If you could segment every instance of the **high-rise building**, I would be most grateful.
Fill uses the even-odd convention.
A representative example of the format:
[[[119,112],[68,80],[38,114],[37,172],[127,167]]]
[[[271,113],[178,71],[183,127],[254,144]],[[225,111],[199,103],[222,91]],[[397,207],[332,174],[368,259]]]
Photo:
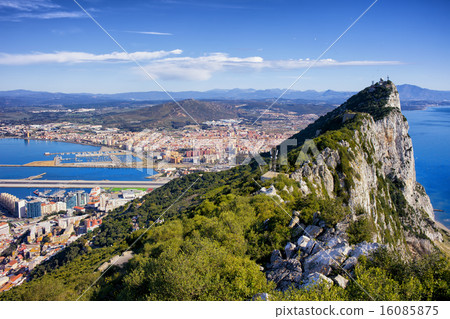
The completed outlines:
[[[56,208],[57,212],[64,211],[68,210],[67,209],[66,203],[64,202],[59,201],[57,202],[56,203]]]
[[[85,206],[87,204],[88,200],[88,194],[83,191],[77,191],[76,195],[77,199],[76,207],[77,206]]]
[[[42,215],[41,204],[43,204],[39,201],[35,200],[27,203],[27,217],[30,218],[34,218],[41,217]]]
[[[77,196],[75,194],[71,193],[67,195],[66,200],[66,208],[69,209],[73,209],[76,205],[77,207]]]
[[[53,213],[58,212],[57,209],[57,204],[53,202],[48,202],[50,203],[42,203],[41,208],[41,212],[43,216],[48,215]]]
[[[0,196],[0,204],[10,211],[11,213],[15,213],[15,202],[20,200],[15,196],[7,193],[1,193]]]
[[[15,214],[17,218],[25,218],[26,216],[26,201],[24,200],[20,200],[15,202]]]

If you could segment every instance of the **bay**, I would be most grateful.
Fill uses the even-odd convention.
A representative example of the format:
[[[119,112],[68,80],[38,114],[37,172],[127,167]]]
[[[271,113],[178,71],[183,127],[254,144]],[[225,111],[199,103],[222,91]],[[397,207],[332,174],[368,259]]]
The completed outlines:
[[[156,174],[153,169],[115,168],[93,168],[85,167],[81,168],[71,167],[0,167],[0,179],[20,179],[45,173],[42,179],[55,180],[111,180],[118,181],[122,180],[133,181],[139,181],[146,180],[146,177]],[[20,165],[35,161],[51,160],[54,156],[45,156],[44,152],[57,153],[80,152],[92,152],[100,150],[100,147],[61,142],[34,140],[27,140],[12,138],[0,139],[0,164],[16,164]],[[24,198],[30,195],[36,188],[0,188],[0,193],[5,192],[10,193],[20,198]]]

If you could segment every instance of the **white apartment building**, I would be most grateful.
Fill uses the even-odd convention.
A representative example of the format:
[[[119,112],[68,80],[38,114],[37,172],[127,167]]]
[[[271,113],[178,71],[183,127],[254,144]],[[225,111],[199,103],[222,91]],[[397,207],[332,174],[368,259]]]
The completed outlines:
[[[15,202],[20,200],[15,196],[7,193],[1,193],[0,196],[0,203],[7,209],[12,213],[16,212],[15,211]]]
[[[15,216],[18,218],[26,218],[26,201],[24,200],[19,200],[15,202]]]

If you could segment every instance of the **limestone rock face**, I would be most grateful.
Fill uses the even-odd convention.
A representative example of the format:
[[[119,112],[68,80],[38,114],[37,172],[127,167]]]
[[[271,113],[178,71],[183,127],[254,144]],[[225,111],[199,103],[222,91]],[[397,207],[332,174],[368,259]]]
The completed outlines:
[[[318,155],[316,161],[312,166],[309,162],[304,163],[301,167],[292,174],[290,177],[300,182],[300,187],[303,194],[307,195],[311,192],[303,178],[304,177],[313,182],[313,185],[322,185],[322,181],[327,192],[330,196],[334,196],[333,191],[334,184],[333,177],[331,170],[335,169],[338,164],[340,163],[340,159],[338,151],[326,148],[322,153]]]
[[[297,240],[297,244],[299,248],[300,249],[302,250],[306,248],[308,243],[310,240],[310,238],[304,235],[302,236]]]
[[[372,240],[381,243],[388,244],[392,248],[397,247],[406,253],[410,248],[425,251],[429,245],[413,243],[407,247],[405,239],[421,233],[433,241],[442,241],[442,237],[434,223],[434,214],[430,200],[424,189],[416,180],[414,156],[412,140],[408,134],[409,126],[401,111],[399,94],[394,84],[385,82],[383,84],[389,91],[384,106],[379,106],[389,111],[381,117],[369,116],[363,116],[358,123],[358,128],[353,131],[352,144],[345,140],[339,141],[339,150],[327,147],[314,156],[311,160],[303,163],[289,176],[298,182],[303,195],[314,192],[320,196],[337,197],[336,189],[347,189],[348,197],[348,206],[356,219],[356,211],[363,211],[376,227]],[[344,150],[350,160],[348,164],[353,173],[351,186],[346,185],[346,175],[339,170]],[[399,212],[395,204],[399,196],[393,193],[393,184],[399,189],[408,205],[403,211]],[[348,113],[345,103],[341,108],[343,122],[355,121],[355,113]],[[388,210],[394,210],[400,215],[399,220],[384,213]],[[402,224],[413,230],[409,234],[401,225]],[[369,88],[368,93],[377,90],[377,86]],[[386,237],[387,232],[391,235]],[[353,116],[343,116],[349,114]]]
[[[281,260],[282,258],[281,252],[278,250],[274,250],[271,255],[270,262],[272,264],[276,262],[277,260]]]
[[[351,249],[348,243],[344,242],[337,245],[333,248],[329,249],[322,249],[317,253],[307,258],[304,263],[305,273],[315,273],[313,272],[321,273],[325,275],[329,275],[331,271],[333,266],[338,267],[344,261]]]
[[[288,227],[291,228],[295,227],[299,222],[299,217],[295,216],[293,216],[292,219],[291,219]]]
[[[296,245],[290,242],[288,242],[288,243],[285,247],[286,256],[288,259],[295,254],[296,250]]]
[[[315,238],[323,232],[323,229],[317,226],[313,225],[310,225],[305,228],[304,232],[307,236],[311,238]]]
[[[296,241],[297,245],[290,242],[286,245],[285,250],[286,259],[282,259],[282,253],[278,250],[273,250],[271,257],[270,262],[266,267],[266,277],[277,285],[277,289],[284,291],[291,287],[308,289],[313,286],[321,283],[325,280],[328,284],[333,285],[333,280],[327,277],[332,273],[333,269],[342,270],[347,273],[351,272],[358,262],[358,257],[362,255],[367,255],[383,246],[377,243],[368,243],[364,242],[356,245],[351,246],[344,238],[337,235],[329,241],[325,242],[318,239],[312,239],[303,234]],[[347,285],[347,279],[342,276],[338,278],[333,278],[335,283],[341,287]]]
[[[353,250],[351,251],[350,256],[353,257],[357,258],[362,255],[367,255],[371,252],[378,249],[381,246],[377,243],[371,243],[364,242],[357,244]]]
[[[399,94],[397,89],[395,85],[393,83],[392,86],[392,91],[388,98],[387,105],[390,105],[388,106],[398,108],[399,111],[401,111],[401,107]]]
[[[303,154],[308,160],[302,163],[296,163],[296,168],[289,177],[298,182],[299,190],[304,196],[312,193],[328,202],[343,205],[347,214],[331,227],[329,218],[326,222],[325,217],[330,216],[330,211],[314,213],[310,225],[303,225],[302,211],[293,214],[289,227],[300,226],[292,228],[291,237],[286,239],[285,261],[277,250],[272,253],[271,260],[267,267],[266,277],[277,284],[277,289],[286,290],[291,286],[308,289],[317,284],[325,282],[338,285],[345,288],[360,256],[369,256],[380,248],[384,248],[397,251],[407,258],[415,254],[423,254],[433,252],[434,247],[431,241],[442,241],[442,236],[435,225],[433,209],[424,188],[416,181],[416,176],[412,141],[408,134],[409,125],[401,112],[400,99],[395,85],[390,82],[382,82],[364,90],[322,119],[321,128],[316,131],[317,150],[312,150],[313,156]],[[351,234],[352,227],[360,227],[358,222],[362,219],[366,220],[368,226],[362,231],[370,231],[372,237],[366,241],[351,245],[348,242],[356,237]],[[337,269],[341,275],[334,275]],[[333,280],[327,277],[333,275]]]
[[[332,286],[333,282],[330,278],[327,277],[320,273],[314,273],[310,274],[306,277],[304,282],[301,286],[301,288],[310,289],[325,282],[327,286]]]
[[[278,200],[282,200],[280,196],[279,196],[275,187],[273,186],[275,185],[272,185],[267,189],[264,187],[261,188],[259,192],[259,193],[264,194],[268,196],[274,197],[280,199]]]
[[[347,285],[349,280],[340,275],[338,275],[332,279],[336,284],[342,288],[344,288],[345,289]]]
[[[272,263],[268,266],[268,270],[266,274],[268,280],[270,280],[274,282],[279,290],[283,291],[287,289],[291,286],[297,287],[298,288],[301,282],[302,276],[302,269],[301,265],[299,261],[295,259],[291,259],[283,260],[279,259]]]
[[[342,264],[342,268],[347,271],[348,271],[355,267],[358,262],[358,259],[355,257],[350,257]]]

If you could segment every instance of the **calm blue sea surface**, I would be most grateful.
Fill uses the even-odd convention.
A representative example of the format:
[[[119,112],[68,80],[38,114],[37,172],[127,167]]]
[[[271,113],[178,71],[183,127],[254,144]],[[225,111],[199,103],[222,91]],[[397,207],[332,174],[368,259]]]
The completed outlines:
[[[439,107],[434,107],[421,111],[402,111],[408,120],[410,127],[409,133],[413,141],[416,169],[417,180],[424,186],[428,195],[429,195],[434,208],[444,210],[444,212],[435,212],[436,219],[448,227],[450,227],[450,125],[450,106],[443,106]]]
[[[5,139],[0,139],[0,164],[25,164],[34,161],[52,160],[54,156],[44,156],[45,152],[55,153],[78,152],[88,152],[99,151],[99,147],[75,144],[60,142],[16,139],[7,138]]]
[[[0,167],[0,179],[19,179],[46,173],[42,179],[57,180],[132,180],[140,181],[145,180],[145,177],[156,173],[151,169],[145,169],[141,171],[137,169],[119,168],[93,168],[49,167]],[[54,153],[71,152],[79,152],[98,151],[99,147],[88,146],[61,142],[39,141],[28,141],[21,139],[0,139],[0,164],[23,164],[40,160],[51,160],[53,157],[43,155],[46,152]],[[0,192],[7,192],[23,198],[36,189],[24,188],[0,188]]]

